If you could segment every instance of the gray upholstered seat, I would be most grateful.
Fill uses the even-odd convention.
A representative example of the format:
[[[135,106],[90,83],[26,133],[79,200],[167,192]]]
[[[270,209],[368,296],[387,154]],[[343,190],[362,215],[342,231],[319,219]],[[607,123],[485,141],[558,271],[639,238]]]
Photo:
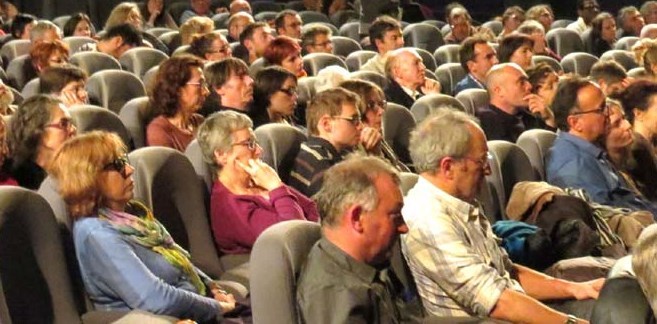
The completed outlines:
[[[323,68],[328,66],[337,65],[347,70],[347,66],[341,58],[336,55],[324,53],[312,53],[304,56],[303,58],[304,68],[309,76],[315,76]]]
[[[555,28],[547,32],[546,37],[550,48],[554,50],[559,56],[563,57],[570,53],[577,52],[584,52],[584,46],[581,38],[578,33],[572,30],[564,28]]]
[[[444,107],[449,107],[465,112],[465,107],[458,100],[453,97],[447,95],[441,94],[429,94],[431,95],[426,95],[416,100],[410,110],[415,120],[418,124],[428,116],[434,111],[439,108]]]
[[[548,64],[558,73],[564,70],[560,62],[553,58],[548,56],[540,55],[534,55],[532,58],[532,65],[536,65],[543,62]]]
[[[119,117],[130,134],[135,149],[136,149],[146,146],[146,121],[153,116],[151,116],[151,111],[148,97],[142,96],[128,101],[121,109],[119,113]]]
[[[21,96],[26,99],[31,97],[40,93],[40,82],[39,78],[34,78],[25,84],[21,92]]]
[[[361,35],[367,35],[369,28],[370,24],[365,23],[361,23],[357,21],[352,22],[348,22],[339,27],[339,33],[340,36],[348,37],[360,42],[361,38]]]
[[[435,70],[435,74],[442,87],[441,92],[448,95],[452,95],[456,86],[456,84],[466,76],[466,73],[462,66],[458,63],[444,63]]]
[[[340,10],[331,15],[330,15],[329,19],[331,20],[332,24],[339,28],[346,23],[360,20],[360,16],[357,11],[346,9],[348,10]]]
[[[383,119],[382,130],[384,139],[391,147],[400,160],[407,164],[411,164],[410,155],[408,150],[411,131],[415,128],[416,124],[414,117],[407,108],[389,101],[383,115]]]
[[[83,133],[96,130],[101,130],[116,133],[121,138],[128,149],[130,149],[132,145],[132,140],[130,134],[122,122],[117,114],[101,107],[89,105],[80,105],[69,108],[69,110],[77,128],[78,133]]]
[[[503,28],[503,25],[501,21],[496,20],[492,20],[486,22],[482,24],[482,27],[487,28],[492,31],[494,35],[498,35],[502,32]]]
[[[356,41],[348,37],[340,36],[331,36],[331,40],[333,43],[333,53],[339,56],[346,57],[350,54],[357,51],[362,50],[361,45]]]
[[[550,29],[561,28],[565,28],[570,24],[574,21],[573,20],[567,19],[559,19],[554,21],[553,21],[550,27],[552,28]]]
[[[314,11],[309,11],[306,10],[298,12],[298,13],[302,20],[304,24],[320,22],[325,23],[331,23],[330,19],[324,14],[320,12]]]
[[[6,73],[9,85],[21,91],[25,84],[29,81],[25,73],[25,66],[31,63],[28,55],[26,54],[17,57],[10,61],[8,65]]]
[[[426,50],[420,48],[416,48],[415,50],[422,59],[424,65],[425,65],[426,69],[433,72],[437,67],[437,63],[432,53]]]
[[[159,69],[159,65],[151,68],[142,76],[142,81],[147,92],[151,89],[156,76]]]
[[[280,3],[273,2],[267,1],[252,1],[251,6],[253,14],[257,14],[264,11],[269,11],[278,12],[282,10],[283,10],[284,4]]]
[[[565,73],[574,73],[579,75],[583,77],[587,77],[590,73],[591,68],[597,61],[598,63],[598,58],[593,55],[587,53],[581,52],[574,52],[567,55],[562,59],[561,64],[563,68]]]
[[[282,180],[287,183],[290,173],[294,164],[294,161],[299,151],[301,143],[306,142],[306,136],[299,129],[285,124],[277,123],[271,123],[260,126],[255,131],[255,135],[258,142],[262,149],[261,159],[277,171]]]
[[[140,78],[151,68],[160,64],[170,57],[166,54],[156,49],[145,47],[137,47],[129,50],[122,54],[119,60],[124,70],[129,71],[133,73]]]
[[[86,88],[89,94],[90,103],[98,105],[118,113],[125,103],[132,99],[147,95],[143,84],[139,78],[130,72],[118,70],[102,70],[90,76],[87,82]]]
[[[624,50],[631,50],[631,48],[639,39],[639,37],[631,36],[621,37],[615,44],[614,47],[615,49]]]
[[[635,60],[632,52],[628,50],[609,50],[602,54],[599,60],[603,61],[608,60],[613,60],[615,61],[625,68],[626,72],[634,68],[639,67]]]
[[[421,23],[416,23],[406,26],[403,30],[404,46],[420,48],[428,51],[432,53],[440,46],[444,45],[444,41],[440,30],[433,25]]]
[[[165,27],[153,27],[155,28],[151,28],[147,29],[148,32],[154,36],[157,37],[164,34],[168,32],[174,31],[176,30]]]
[[[370,71],[361,70],[359,71],[351,72],[349,76],[353,79],[357,79],[369,81],[374,83],[379,86],[382,90],[388,87],[389,80],[385,76],[380,74],[376,72]]]
[[[31,44],[29,40],[17,39],[19,40],[12,40],[3,45],[0,49],[0,57],[2,58],[3,66],[6,68],[12,60],[20,56],[29,54],[29,51]]]
[[[439,66],[445,63],[460,63],[460,58],[459,51],[461,46],[457,44],[445,44],[436,49],[433,54],[435,60],[437,65]]]
[[[317,77],[308,77],[300,78],[297,85],[298,89],[298,100],[297,98],[299,104],[309,104],[312,99],[316,93],[315,83],[317,82]]]
[[[377,55],[377,53],[373,51],[367,50],[361,50],[350,53],[346,58],[345,62],[348,68],[348,70],[352,72],[359,71],[361,66],[365,64],[368,60]]]
[[[628,71],[628,76],[634,78],[640,78],[646,76],[647,74],[644,67],[636,67],[638,68],[634,68]]]
[[[89,43],[93,43],[97,42],[92,38],[83,36],[71,36],[63,38],[63,42],[67,44],[69,48],[69,54],[73,54],[78,52],[79,48],[84,45]]]
[[[548,152],[556,138],[556,133],[547,130],[537,129],[524,131],[517,139],[517,144],[524,150],[528,157],[537,179],[546,179],[545,174],[545,161]]]
[[[487,90],[481,89],[466,89],[456,94],[455,98],[461,102],[465,108],[465,111],[470,114],[474,115],[478,108],[485,106],[489,104],[489,96]]]
[[[83,70],[90,76],[99,71],[106,70],[121,70],[121,64],[115,58],[108,54],[94,51],[84,51],[73,54],[70,58],[70,62]]]
[[[174,51],[175,49],[181,45],[182,41],[179,31],[175,30],[173,31],[162,34],[160,36],[156,37],[165,44],[170,51]]]

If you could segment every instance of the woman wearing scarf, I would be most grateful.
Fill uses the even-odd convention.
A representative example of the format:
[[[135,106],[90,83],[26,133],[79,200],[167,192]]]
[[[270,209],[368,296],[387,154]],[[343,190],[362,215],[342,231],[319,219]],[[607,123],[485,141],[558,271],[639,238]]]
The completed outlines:
[[[66,142],[56,155],[51,166],[52,176],[58,180],[60,192],[74,221],[73,234],[77,257],[86,290],[96,310],[127,310],[138,309],[161,315],[205,321],[221,318],[222,314],[235,308],[235,301],[232,295],[228,295],[191,263],[189,253],[175,243],[162,224],[157,221],[150,210],[139,202],[132,200],[134,183],[132,176],[134,170],[130,165],[125,155],[125,147],[118,136],[104,132],[91,132]]]

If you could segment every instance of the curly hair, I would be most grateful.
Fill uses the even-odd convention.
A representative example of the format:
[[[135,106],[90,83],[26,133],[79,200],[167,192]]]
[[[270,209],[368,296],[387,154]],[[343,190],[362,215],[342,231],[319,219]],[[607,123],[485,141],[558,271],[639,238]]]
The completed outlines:
[[[58,182],[59,192],[66,203],[70,214],[73,220],[92,215],[94,211],[102,205],[102,199],[99,192],[99,176],[106,166],[115,159],[125,154],[126,148],[121,139],[116,134],[102,131],[93,131],[68,140],[58,151],[52,161],[49,172]]]
[[[63,33],[65,37],[73,36],[78,24],[82,21],[86,21],[89,25],[91,29],[91,36],[94,37],[94,30],[93,25],[88,15],[81,13],[76,13],[69,18],[63,28]]]
[[[37,71],[42,70],[50,66],[49,60],[51,56],[57,53],[63,54],[66,58],[67,62],[69,55],[69,48],[67,44],[59,40],[52,41],[40,41],[35,43],[30,50],[29,54],[30,60],[32,65]]]
[[[50,122],[53,106],[58,106],[62,102],[54,97],[46,95],[37,95],[29,98],[20,105],[10,120],[8,127],[7,138],[7,142],[13,161],[13,168],[16,168],[28,161],[35,161],[39,146],[46,129],[46,125]]]
[[[191,55],[184,54],[169,58],[160,65],[152,87],[149,92],[149,100],[153,110],[156,115],[164,115],[168,117],[174,116],[178,109],[179,105],[179,90],[187,84],[192,76],[192,69],[197,68],[203,68],[203,62],[199,59]]]
[[[267,63],[271,65],[281,65],[286,58],[290,56],[299,55],[301,51],[301,48],[297,41],[287,36],[279,36],[275,38],[265,50],[263,56]]]

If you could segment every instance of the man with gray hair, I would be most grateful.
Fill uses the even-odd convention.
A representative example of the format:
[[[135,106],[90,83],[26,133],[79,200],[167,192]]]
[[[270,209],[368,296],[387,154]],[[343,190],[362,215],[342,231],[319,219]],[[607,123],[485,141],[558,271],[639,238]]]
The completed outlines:
[[[646,25],[643,17],[637,8],[633,6],[627,6],[622,8],[618,11],[617,20],[617,25],[620,27],[617,31],[617,37],[618,39],[629,36],[637,37],[640,35],[642,28]]]
[[[32,44],[38,41],[48,41],[61,40],[61,31],[59,27],[53,23],[49,21],[41,20],[31,29],[30,36],[30,40]]]
[[[454,109],[442,108],[424,120],[411,134],[410,147],[411,156],[420,178],[405,198],[402,213],[409,232],[402,236],[402,248],[414,277],[425,310],[429,315],[442,316],[471,316],[490,317],[514,322],[535,323],[584,323],[573,316],[551,309],[538,300],[579,299],[596,298],[603,283],[602,279],[589,282],[577,283],[552,278],[520,265],[513,264],[504,250],[500,247],[488,221],[476,199],[477,192],[485,182],[484,177],[490,174],[490,156],[485,135],[474,117]],[[587,305],[577,305],[570,311],[590,311],[582,309]]]
[[[331,38],[332,32],[329,28],[322,24],[318,23],[312,23],[311,26],[306,27],[301,36],[301,46],[303,50],[307,53],[324,53],[333,54],[333,44]]]
[[[301,323],[398,323],[409,320],[412,315],[419,315],[421,311],[418,298],[408,298],[395,275],[387,265],[399,235],[407,231],[400,212],[403,205],[399,176],[392,166],[378,158],[353,156],[325,171],[323,188],[313,197],[321,214],[322,238],[314,245],[302,270],[297,285],[297,301]]]
[[[425,77],[426,67],[418,53],[412,48],[400,48],[389,53],[385,66],[386,75],[390,81],[388,86],[385,91],[387,100],[404,106],[410,109],[416,100],[427,94],[439,94],[442,86],[435,80],[429,79]]]

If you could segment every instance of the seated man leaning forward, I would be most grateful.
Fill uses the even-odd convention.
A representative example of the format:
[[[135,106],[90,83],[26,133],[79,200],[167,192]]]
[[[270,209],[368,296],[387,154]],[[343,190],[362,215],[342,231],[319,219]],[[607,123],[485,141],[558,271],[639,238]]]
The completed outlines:
[[[378,158],[355,156],[335,165],[325,172],[324,186],[314,197],[322,216],[322,237],[313,247],[301,272],[297,287],[297,301],[301,323],[396,323],[414,321],[421,310],[418,298],[412,299],[407,303],[402,300],[401,286],[388,265],[392,247],[396,244],[399,235],[408,231],[400,214],[403,203],[399,176],[393,167]]]
[[[501,248],[482,209],[474,198],[484,180],[484,176],[490,174],[489,154],[485,135],[474,117],[451,109],[442,108],[422,122],[411,135],[410,153],[420,177],[417,183],[406,195],[402,212],[408,227],[408,233],[402,236],[402,248],[414,277],[425,311],[431,315],[440,316],[469,316],[490,317],[514,322],[533,323],[587,323],[566,313],[574,313],[583,318],[590,316],[593,301],[581,302],[567,301],[551,307],[561,307],[566,312],[561,312],[547,306],[538,300],[586,299],[597,298],[603,279],[580,283],[571,282],[553,278],[512,262],[505,251]]]

